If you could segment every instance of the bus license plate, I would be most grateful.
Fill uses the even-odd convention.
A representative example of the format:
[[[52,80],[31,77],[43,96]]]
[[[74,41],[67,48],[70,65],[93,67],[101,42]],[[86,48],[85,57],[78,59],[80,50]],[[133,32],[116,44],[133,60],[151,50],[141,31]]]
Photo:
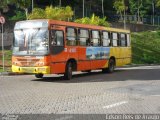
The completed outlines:
[[[24,72],[31,73],[35,70],[32,68],[22,68],[23,73]]]

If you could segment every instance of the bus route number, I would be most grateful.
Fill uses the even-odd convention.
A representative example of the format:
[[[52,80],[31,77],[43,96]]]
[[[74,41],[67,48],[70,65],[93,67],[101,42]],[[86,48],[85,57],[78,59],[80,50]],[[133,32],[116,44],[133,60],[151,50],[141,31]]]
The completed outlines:
[[[69,51],[70,53],[74,53],[77,52],[76,48],[70,48]]]

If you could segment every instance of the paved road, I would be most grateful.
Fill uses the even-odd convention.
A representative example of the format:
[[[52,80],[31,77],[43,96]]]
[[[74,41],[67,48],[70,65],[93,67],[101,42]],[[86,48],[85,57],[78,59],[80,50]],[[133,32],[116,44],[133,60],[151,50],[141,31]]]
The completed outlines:
[[[118,114],[140,114],[138,113],[147,114],[160,114],[160,66],[142,66],[144,67],[123,68],[119,68],[112,74],[105,74],[100,71],[94,71],[91,73],[81,73],[74,75],[72,80],[69,81],[63,80],[62,76],[47,76],[43,79],[37,79],[31,75],[9,76],[0,76],[0,113],[4,115],[5,114],[61,114],[107,114],[111,113]]]

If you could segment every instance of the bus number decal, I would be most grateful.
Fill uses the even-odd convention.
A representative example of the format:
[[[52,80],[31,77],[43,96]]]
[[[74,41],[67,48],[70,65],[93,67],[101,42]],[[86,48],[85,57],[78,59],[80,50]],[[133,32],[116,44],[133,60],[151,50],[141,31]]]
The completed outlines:
[[[76,48],[70,48],[69,51],[71,53],[76,53],[77,52]]]

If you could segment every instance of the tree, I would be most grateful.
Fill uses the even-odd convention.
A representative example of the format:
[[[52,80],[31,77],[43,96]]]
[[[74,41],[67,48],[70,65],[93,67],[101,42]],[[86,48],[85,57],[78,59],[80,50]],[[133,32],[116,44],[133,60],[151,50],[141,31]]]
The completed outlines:
[[[142,17],[148,13],[149,13],[150,9],[151,11],[152,5],[152,1],[150,0],[129,0],[130,8],[130,12],[133,14],[138,16],[138,22],[142,21],[140,19],[140,17]]]
[[[118,15],[119,13],[120,15],[122,20],[122,14],[125,10],[125,5],[124,0],[116,0],[114,3],[114,7],[116,10]]]
[[[15,15],[8,18],[10,20],[15,20],[13,21],[21,20],[25,20],[26,18],[25,13],[24,15],[24,11],[15,10],[15,12],[14,10]]]
[[[19,8],[25,11],[26,19],[28,15],[28,9],[31,5],[31,0],[12,0],[12,4],[13,3]]]
[[[12,3],[11,2],[10,0],[0,0],[0,16],[4,10],[4,12],[6,12],[8,12],[6,11],[10,8],[8,8],[8,4]],[[2,10],[2,11],[1,12],[1,10]]]
[[[45,17],[45,11],[43,9],[39,8],[34,8],[32,12],[32,13],[27,16],[28,19],[44,19]]]
[[[160,0],[155,0],[157,8],[158,7],[160,7]]]
[[[62,7],[58,7],[48,6],[44,9],[46,10],[39,8],[34,8],[32,13],[28,15],[28,18],[31,19],[49,19],[60,20],[64,20],[66,21],[72,18],[73,14],[72,8],[70,6]]]
[[[109,27],[110,26],[108,22],[106,21],[106,17],[102,18],[100,18],[97,16],[96,16],[93,14],[91,18],[87,17],[85,17],[80,19],[76,19],[74,22],[85,24],[97,25],[102,26]]]

